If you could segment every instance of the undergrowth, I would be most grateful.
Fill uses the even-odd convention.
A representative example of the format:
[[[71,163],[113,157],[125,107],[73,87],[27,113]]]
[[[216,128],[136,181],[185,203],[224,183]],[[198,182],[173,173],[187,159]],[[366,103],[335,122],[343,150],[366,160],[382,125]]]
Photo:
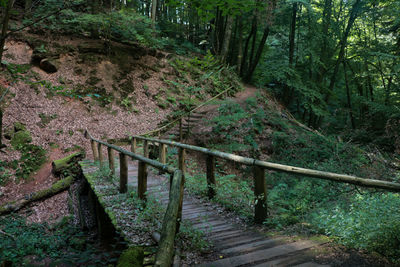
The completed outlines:
[[[76,264],[85,265],[105,265],[115,263],[118,259],[117,251],[110,252],[103,252],[98,249],[95,239],[91,240],[87,233],[81,231],[72,225],[69,217],[65,217],[61,222],[55,225],[49,225],[45,223],[40,224],[36,223],[28,224],[24,218],[16,215],[0,216],[0,228],[2,231],[0,241],[0,261],[6,260],[11,262],[16,266],[35,266],[40,265],[61,266],[76,266]]]

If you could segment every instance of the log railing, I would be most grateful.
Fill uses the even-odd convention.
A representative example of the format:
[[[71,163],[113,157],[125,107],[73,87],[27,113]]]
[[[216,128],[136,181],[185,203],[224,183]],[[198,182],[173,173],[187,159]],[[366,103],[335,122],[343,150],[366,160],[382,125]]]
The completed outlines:
[[[148,145],[148,142],[160,144],[160,150],[159,157],[161,162],[165,164],[166,160],[166,146],[177,147],[179,150],[179,168],[184,174],[185,164],[185,150],[199,152],[206,155],[206,159],[208,194],[209,198],[213,198],[215,195],[216,178],[215,180],[215,158],[219,158],[246,165],[253,167],[254,185],[254,192],[256,200],[254,217],[256,223],[262,223],[267,217],[267,192],[265,176],[265,170],[271,170],[327,180],[372,188],[381,189],[394,192],[400,192],[400,184],[386,181],[362,178],[354,176],[321,171],[279,164],[236,155],[219,151],[172,141],[149,138],[141,136],[132,136],[131,142],[136,144],[139,140]]]
[[[145,200],[147,187],[147,172],[146,167],[149,165],[157,169],[162,173],[166,173],[171,175],[169,200],[166,212],[164,216],[159,244],[159,248],[157,252],[155,266],[171,266],[173,258],[174,244],[176,234],[179,230],[179,223],[181,220],[184,185],[182,171],[171,167],[165,164],[148,158],[148,143],[144,140],[144,156],[139,155],[134,152],[131,152],[119,147],[94,138],[86,130],[85,137],[90,139],[94,162],[98,161],[101,169],[103,167],[104,161],[102,146],[107,147],[107,152],[110,171],[115,175],[114,150],[119,153],[120,170],[119,189],[119,193],[127,193],[128,169],[127,157],[134,159],[139,161],[138,180],[138,197]],[[135,146],[131,149],[135,151]]]

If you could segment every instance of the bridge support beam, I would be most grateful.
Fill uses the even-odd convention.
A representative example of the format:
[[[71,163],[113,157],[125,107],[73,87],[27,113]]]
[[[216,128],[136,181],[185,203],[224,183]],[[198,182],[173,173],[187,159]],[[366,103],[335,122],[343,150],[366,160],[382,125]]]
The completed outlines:
[[[258,166],[254,166],[254,190],[256,203],[255,206],[255,219],[254,217],[255,222],[261,224],[264,222],[268,215],[267,204],[267,190],[265,176],[265,169]]]

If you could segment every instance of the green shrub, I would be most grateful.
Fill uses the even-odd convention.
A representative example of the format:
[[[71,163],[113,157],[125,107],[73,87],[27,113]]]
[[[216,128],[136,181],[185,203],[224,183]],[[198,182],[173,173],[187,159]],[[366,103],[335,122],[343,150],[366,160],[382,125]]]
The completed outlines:
[[[356,194],[351,200],[350,204],[347,202],[341,202],[332,209],[325,209],[313,214],[312,221],[323,233],[333,236],[340,242],[347,246],[359,249],[365,249],[371,251],[375,251],[386,256],[398,259],[400,254],[400,214],[399,210],[400,202],[400,198],[399,194],[387,193]]]

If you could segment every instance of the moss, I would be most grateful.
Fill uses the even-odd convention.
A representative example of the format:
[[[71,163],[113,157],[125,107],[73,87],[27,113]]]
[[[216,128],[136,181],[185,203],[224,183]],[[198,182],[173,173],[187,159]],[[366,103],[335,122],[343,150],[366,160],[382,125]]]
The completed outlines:
[[[143,266],[144,254],[143,248],[141,247],[131,247],[124,251],[121,255],[118,262],[117,267],[136,267]]]
[[[68,177],[59,181],[58,181],[51,186],[51,187],[47,189],[41,190],[32,194],[32,200],[39,200],[45,197],[46,196],[53,195],[67,188],[73,183],[74,179],[72,176],[68,176]]]
[[[135,90],[132,79],[128,78],[125,82],[121,83],[119,86],[121,97],[123,99],[124,99],[129,96],[129,94],[133,93]]]
[[[20,130],[14,134],[11,140],[11,144],[14,149],[16,149],[21,146],[23,146],[31,142],[32,140],[32,138],[30,132],[25,130]]]
[[[22,131],[26,131],[26,127],[23,123],[19,122],[15,122],[14,125],[14,132]]]

